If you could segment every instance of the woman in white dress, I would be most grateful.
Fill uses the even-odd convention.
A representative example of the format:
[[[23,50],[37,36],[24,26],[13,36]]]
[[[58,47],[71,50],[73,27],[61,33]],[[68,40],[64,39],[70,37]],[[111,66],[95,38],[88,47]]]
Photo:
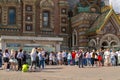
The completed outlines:
[[[110,53],[109,49],[106,49],[105,53],[104,51],[105,60],[105,64],[108,66],[110,66],[111,61],[110,57]]]
[[[60,65],[62,65],[62,51],[61,51],[57,53],[57,58],[59,66]]]

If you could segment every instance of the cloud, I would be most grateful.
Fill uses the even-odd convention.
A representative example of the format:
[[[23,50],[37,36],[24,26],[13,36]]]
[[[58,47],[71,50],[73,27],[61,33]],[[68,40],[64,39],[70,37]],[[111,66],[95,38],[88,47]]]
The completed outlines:
[[[120,13],[120,0],[110,0],[110,4],[113,6],[113,10],[114,9],[116,13]]]

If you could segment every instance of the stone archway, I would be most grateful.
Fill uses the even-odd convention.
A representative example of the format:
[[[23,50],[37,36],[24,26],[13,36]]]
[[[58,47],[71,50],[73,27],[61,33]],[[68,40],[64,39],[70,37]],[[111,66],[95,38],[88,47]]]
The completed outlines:
[[[112,34],[107,34],[103,36],[100,40],[100,47],[110,48],[111,46],[113,48],[115,46],[119,47],[119,43],[120,45],[119,40],[119,39],[116,35]]]
[[[91,39],[89,43],[89,45],[90,47],[95,46],[96,46],[96,41],[93,39]]]
[[[114,42],[114,41],[110,43],[110,46],[114,46],[117,45],[117,42]]]
[[[95,39],[91,39],[88,44],[90,46],[88,46],[90,50],[95,49],[96,49],[96,47],[97,43]]]

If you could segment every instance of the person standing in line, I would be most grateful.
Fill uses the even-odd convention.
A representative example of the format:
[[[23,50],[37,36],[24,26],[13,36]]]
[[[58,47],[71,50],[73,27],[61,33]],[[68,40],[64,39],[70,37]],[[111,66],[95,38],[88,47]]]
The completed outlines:
[[[69,50],[67,57],[68,66],[69,65],[71,65],[72,57],[71,52]]]
[[[25,51],[23,51],[23,64],[26,63],[27,57],[27,52]]]
[[[79,50],[78,53],[79,60],[78,61],[78,65],[80,69],[82,67],[83,69],[83,50]]]
[[[62,65],[62,51],[59,51],[57,54],[58,65]]]
[[[49,65],[52,65],[53,63],[53,51],[51,51],[49,55]]]
[[[87,60],[86,55],[87,51],[84,51],[83,54],[83,65],[86,66],[87,66]]]
[[[115,66],[118,66],[118,52],[119,51],[115,52],[115,58],[116,62],[115,60]]]
[[[79,65],[78,64],[79,57],[77,52],[76,50],[75,61],[75,65]]]
[[[94,64],[97,68],[98,64],[98,60],[99,50],[97,50],[96,49],[95,54]]]
[[[110,59],[110,55],[111,57],[109,49],[105,49],[107,50],[104,52],[105,60],[105,62],[106,66],[110,66],[111,60]]]
[[[15,59],[15,53],[14,49],[11,49],[10,58],[9,63],[10,61],[10,66],[11,70],[16,71],[17,69],[17,59]]]
[[[111,65],[114,66],[115,66],[116,59],[115,56],[115,52],[113,51],[112,50],[110,54],[111,56],[110,55],[111,61]]]
[[[62,62],[65,66],[67,63],[67,53],[65,49],[63,52],[62,50]]]
[[[95,58],[95,50],[92,50],[91,54],[90,52],[91,56],[91,62],[92,68],[94,66]]]
[[[39,68],[41,68],[41,65],[43,70],[45,66],[44,63],[45,65],[44,60],[44,54],[42,53],[42,49],[40,48],[38,48],[38,52],[39,62]]]
[[[57,65],[57,59],[55,51],[53,54],[53,65]]]
[[[3,54],[2,53],[2,49],[0,49],[0,69],[2,66],[2,58]]]
[[[36,66],[39,67],[39,58],[40,57],[36,56]],[[38,51],[36,46],[35,50],[36,48],[36,53],[38,56]]]
[[[10,53],[8,51],[8,49],[5,49],[5,52],[3,54],[4,65],[4,69],[5,69],[9,70],[9,66],[8,68],[9,65],[9,63]]]
[[[76,53],[74,49],[72,52],[72,65],[75,65],[75,59]]]
[[[87,62],[87,66],[91,66],[91,56],[89,52],[87,50],[86,56]]]
[[[36,69],[36,59],[37,55],[36,50],[37,49],[33,48],[30,55],[31,57],[31,65],[30,70],[33,71]],[[33,66],[35,66],[34,68],[33,70]]]
[[[18,70],[21,71],[22,69],[22,64],[23,54],[22,49],[19,49],[18,52],[17,56],[18,64]]]
[[[103,61],[101,49],[99,49],[98,56],[98,65],[99,67],[102,66],[102,59]]]
[[[105,57],[104,53],[104,49],[100,49],[100,54],[102,58],[101,62],[102,64],[103,67],[104,65]]]
[[[118,65],[120,65],[120,49],[117,54],[118,56]]]
[[[43,62],[44,64],[43,64],[45,68],[45,59],[46,52],[44,48],[41,48],[41,52],[43,57]]]

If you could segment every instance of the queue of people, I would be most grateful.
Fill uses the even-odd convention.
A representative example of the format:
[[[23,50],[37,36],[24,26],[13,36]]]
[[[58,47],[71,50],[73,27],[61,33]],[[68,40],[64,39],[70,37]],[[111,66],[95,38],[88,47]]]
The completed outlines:
[[[23,71],[21,70],[29,71],[27,70],[32,71],[36,71],[34,70],[38,67],[42,69],[44,69],[44,59],[45,57],[44,56],[45,52],[43,48],[33,48],[31,52],[29,53],[28,54],[25,50],[24,52],[23,49],[18,49],[20,50],[16,51],[13,49],[10,50],[10,51],[7,49],[6,48],[4,52],[2,52],[1,48],[0,51],[0,68],[4,70],[11,71],[9,70],[14,71]],[[29,67],[25,68],[27,67],[24,67],[28,65],[27,60],[28,59],[30,58],[31,62],[30,60],[31,64],[30,62],[31,66],[30,64]]]
[[[26,56],[25,52],[23,53],[22,51],[24,50],[20,49],[17,51],[16,51],[13,49],[10,50],[10,53],[8,49],[4,49],[6,50],[2,53],[2,51],[0,48],[1,57],[1,61],[0,64],[1,62],[0,66],[2,67],[2,63],[3,65],[3,69],[9,71],[9,70],[16,71],[21,71],[22,69],[22,65],[25,61],[26,63]],[[3,61],[2,62],[2,60],[3,60]]]
[[[82,68],[85,66],[92,66],[90,67],[99,66],[97,67],[104,66],[116,66],[120,64],[120,51],[113,51],[112,49],[108,50],[110,49],[101,50],[103,49],[88,51],[84,51],[81,49],[77,50],[69,51],[68,52],[64,50],[65,51],[56,52],[58,53],[51,52],[49,55],[49,64],[52,65],[56,64],[57,65],[77,65]]]
[[[69,51],[63,50],[64,51],[54,52],[53,51],[49,52],[46,51],[42,48],[33,48],[30,53],[28,53],[25,51],[22,50],[24,49],[18,49],[20,50],[16,51],[13,49],[10,50],[10,53],[8,49],[5,49],[4,53],[0,48],[0,67],[2,67],[2,64],[4,64],[3,68],[4,70],[21,71],[35,71],[36,69],[41,70],[45,68],[45,65],[67,65],[71,66],[72,65],[76,65],[80,68],[83,68],[87,66],[90,67],[94,67],[111,66],[116,66],[120,64],[120,51],[113,51],[112,49],[108,49],[102,50],[103,49],[89,51],[81,50],[83,49]],[[30,65],[28,65],[27,60],[29,58],[30,58],[31,62]],[[28,57],[29,55],[30,57]],[[3,61],[4,63],[2,63]]]

